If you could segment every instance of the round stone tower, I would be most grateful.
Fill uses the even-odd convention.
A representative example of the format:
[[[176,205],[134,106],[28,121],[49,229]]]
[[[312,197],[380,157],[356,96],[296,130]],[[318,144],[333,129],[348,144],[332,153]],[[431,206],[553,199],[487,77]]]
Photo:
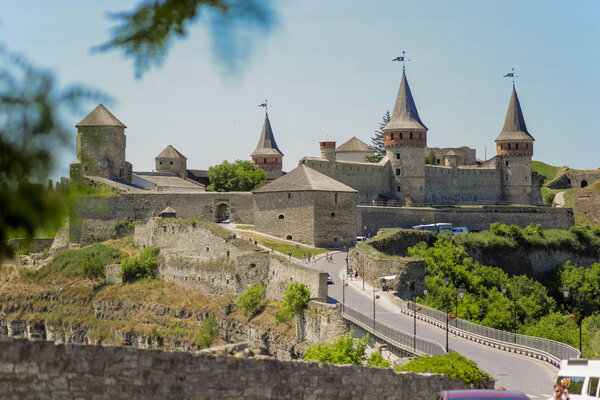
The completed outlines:
[[[501,132],[495,141],[497,146],[497,156],[500,164],[501,174],[501,190],[502,200],[513,203],[524,204],[532,204],[532,174],[531,163],[533,152],[533,145],[534,139],[529,133],[526,126],[518,97],[514,85],[503,128]]]
[[[383,128],[384,136],[384,145],[386,149],[386,156],[390,161],[394,178],[392,192],[395,192],[399,200],[405,204],[425,203],[425,150],[427,143],[427,128],[423,123],[420,118],[407,81],[405,72],[403,71],[401,82],[393,112],[389,123]]]
[[[335,161],[336,157],[336,141],[328,136],[319,142],[320,146],[321,154],[321,158],[326,159],[330,161]]]
[[[76,125],[78,129],[76,146],[77,154],[77,160],[70,165],[70,174],[73,179],[86,175],[131,182],[132,178],[132,165],[125,160],[126,148],[126,137],[124,133],[125,125],[121,122],[101,104]]]

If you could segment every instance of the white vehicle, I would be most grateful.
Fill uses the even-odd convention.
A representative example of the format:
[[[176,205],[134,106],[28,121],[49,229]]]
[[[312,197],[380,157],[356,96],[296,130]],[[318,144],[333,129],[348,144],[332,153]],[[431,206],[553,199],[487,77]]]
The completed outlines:
[[[437,224],[417,225],[412,227],[413,230],[422,230],[434,232],[437,235],[448,235],[452,234],[452,224],[448,223],[435,223]]]
[[[569,389],[569,396],[571,400],[584,399],[597,399],[599,395],[600,369],[600,360],[572,359],[567,360],[562,360],[556,383],[560,383]]]
[[[368,241],[369,239],[367,237],[361,236],[357,236],[356,241],[359,242]]]

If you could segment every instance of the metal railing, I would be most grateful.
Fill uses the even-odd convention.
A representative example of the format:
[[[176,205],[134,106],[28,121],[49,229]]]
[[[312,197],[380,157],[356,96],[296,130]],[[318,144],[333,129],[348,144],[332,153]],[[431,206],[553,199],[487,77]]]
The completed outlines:
[[[458,318],[455,318],[449,323],[451,327],[483,337],[498,341],[505,342],[508,346],[516,344],[519,347],[525,347],[535,349],[549,354],[559,359],[579,358],[580,354],[579,350],[563,343],[548,339],[518,334],[493,328],[478,324]],[[442,311],[427,307],[423,305],[417,304],[417,313],[430,317],[445,324],[446,320],[446,313]],[[415,303],[408,301],[408,309],[412,311],[414,309]]]
[[[514,205],[514,202],[506,201],[483,200],[479,201],[456,201],[448,205],[432,203],[413,203],[410,205],[406,205],[405,203],[398,200],[376,200],[367,202],[363,201],[357,202],[357,206],[369,206],[392,207],[431,207],[438,208],[436,207],[468,206],[507,206]],[[539,205],[538,207],[548,207],[548,205]],[[527,204],[522,206],[528,206]]]
[[[446,354],[444,346],[434,341],[419,337],[396,329],[390,326],[378,321],[347,306],[342,307],[342,315],[347,319],[355,323],[359,323],[364,329],[390,344],[419,354],[438,355],[442,355]]]

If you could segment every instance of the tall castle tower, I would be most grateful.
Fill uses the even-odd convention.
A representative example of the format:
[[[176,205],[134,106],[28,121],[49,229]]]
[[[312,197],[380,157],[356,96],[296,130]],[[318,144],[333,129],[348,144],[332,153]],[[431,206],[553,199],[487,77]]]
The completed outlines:
[[[85,175],[96,176],[129,182],[132,180],[132,165],[126,161],[126,137],[124,133],[126,126],[101,104],[76,125],[78,129],[76,141],[77,160],[70,165],[70,174],[72,178],[77,178]]]
[[[268,113],[266,113],[262,131],[259,141],[256,148],[252,154],[251,153],[252,160],[257,167],[265,170],[268,172],[282,173],[282,160],[283,154],[279,149],[276,143],[270,123]]]
[[[518,97],[513,83],[513,89],[503,128],[501,132],[495,141],[497,146],[497,154],[502,172],[501,177],[501,190],[502,200],[515,203],[526,204],[532,204],[532,176],[531,163],[533,152],[533,145],[534,139],[529,133],[526,126]]]
[[[425,150],[427,142],[427,128],[423,123],[420,118],[407,81],[404,69],[394,108],[390,121],[383,129],[384,135],[384,145],[386,149],[386,156],[390,160],[394,175],[393,190],[399,199],[408,205],[415,203],[425,203]]]

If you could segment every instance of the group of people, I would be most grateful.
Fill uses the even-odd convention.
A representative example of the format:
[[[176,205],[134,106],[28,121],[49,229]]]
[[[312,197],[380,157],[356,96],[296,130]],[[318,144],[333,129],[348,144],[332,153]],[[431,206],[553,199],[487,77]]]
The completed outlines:
[[[315,254],[308,253],[308,259],[305,252],[304,254],[303,252],[303,262],[305,263],[314,262],[316,261]]]
[[[347,279],[352,280],[357,280],[358,278],[358,268],[354,269],[350,267],[347,266],[346,269],[346,273]]]

